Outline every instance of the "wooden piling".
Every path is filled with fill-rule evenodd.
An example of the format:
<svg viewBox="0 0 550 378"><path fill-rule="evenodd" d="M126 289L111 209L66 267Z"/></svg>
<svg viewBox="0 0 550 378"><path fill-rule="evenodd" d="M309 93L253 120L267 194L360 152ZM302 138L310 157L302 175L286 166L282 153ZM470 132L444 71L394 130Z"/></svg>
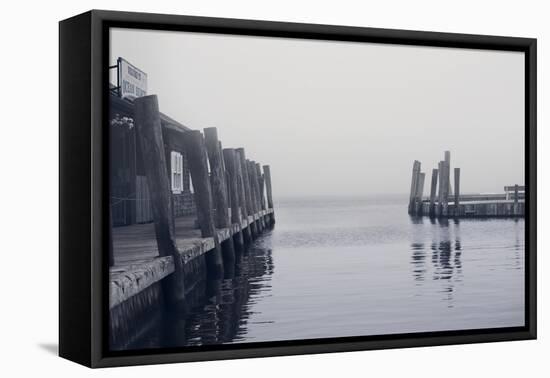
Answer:
<svg viewBox="0 0 550 378"><path fill-rule="evenodd" d="M451 168L451 158L450 151L445 151L444 154L444 161L446 165L446 172L447 192L447 198L452 195L452 190L450 178Z"/></svg>
<svg viewBox="0 0 550 378"><path fill-rule="evenodd" d="M266 189L267 202L267 206L269 209L273 209L272 187L271 179L270 166L268 165L264 165L263 168L265 185ZM272 212L269 217L269 225L272 226L275 224L275 220L274 213Z"/></svg>
<svg viewBox="0 0 550 378"><path fill-rule="evenodd" d="M252 194L250 178L248 172L248 166L244 148L240 148L236 149L237 154L238 153L242 171L243 175L243 181L244 185L246 202L247 216L250 216L254 214L254 211ZM249 227L251 238L254 239L257 237L257 232L255 222L250 222Z"/></svg>
<svg viewBox="0 0 550 378"><path fill-rule="evenodd" d="M420 172L418 176L417 186L416 190L415 199L415 214L418 215L423 215L422 212L423 212L422 205L423 193L425 177L425 173L421 172Z"/></svg>
<svg viewBox="0 0 550 378"><path fill-rule="evenodd" d="M251 187L252 198L253 206L253 213L256 214L260 211L259 201L259 194L257 178L255 167L255 162L251 161L252 160L247 160L247 166ZM257 220L253 222L256 224L257 232L261 233L262 231L260 222Z"/></svg>
<svg viewBox="0 0 550 378"><path fill-rule="evenodd" d="M448 209L448 203L450 188L450 152L445 150L445 159L443 162L444 169L443 192L442 204L443 206L442 214L446 216L450 215L449 214Z"/></svg>
<svg viewBox="0 0 550 378"><path fill-rule="evenodd" d="M412 215L414 214L414 207L416 191L418 179L420 171L420 162L416 160L413 163L412 176L409 202L408 213Z"/></svg>
<svg viewBox="0 0 550 378"><path fill-rule="evenodd" d="M229 175L226 168L225 160L223 152L222 142L220 140L219 142L219 153L222 158L222 169L224 173L224 183L226 191L227 205L230 210L231 208L231 195L229 191L230 189L229 179ZM229 217L231 220L231 216L229 213Z"/></svg>
<svg viewBox="0 0 550 378"><path fill-rule="evenodd" d="M256 183L255 169L252 169L252 163L248 158L246 161L246 169L248 173L250 188L251 198L252 208L252 212L253 214L257 213L258 208L257 205Z"/></svg>
<svg viewBox="0 0 550 378"><path fill-rule="evenodd" d="M223 277L224 269L221 248L215 226L212 210L213 206L212 201L212 191L208 172L207 157L205 142L201 133L197 130L192 130L184 133L184 141L193 185L195 192L195 202L198 220L201 232L203 238L212 237L215 245L213 250L209 251L206 255L207 268L209 277L216 279Z"/></svg>
<svg viewBox="0 0 550 378"><path fill-rule="evenodd" d="M454 189L455 187L454 193L455 212L454 210L455 217L460 215L460 203L459 205L460 199L460 168L454 168Z"/></svg>
<svg viewBox="0 0 550 378"><path fill-rule="evenodd" d="M226 177L224 168L225 164L223 156L220 149L221 143L218 139L217 128L214 127L204 128L204 138L208 157L210 164L212 191L213 202L216 210L216 221L215 223L217 228L229 228L231 224L229 216L229 204L228 192L226 184ZM233 239L229 238L221 244L222 248L222 254L224 261L224 267L234 266L235 260L235 251Z"/></svg>
<svg viewBox="0 0 550 378"><path fill-rule="evenodd" d="M265 180L263 175L262 174L261 166L260 163L256 163L256 170L259 182L260 200L261 205L261 209L264 210L266 209L265 188Z"/></svg>
<svg viewBox="0 0 550 378"><path fill-rule="evenodd" d="M134 111L135 123L139 141L143 156L143 162L150 192L156 239L160 256L173 256L175 270L170 279L170 284L166 286L169 302L182 302L185 296L183 262L176 245L172 219L173 215L172 211L171 190L164 148L161 123L157 95L151 95L134 99Z"/></svg>
<svg viewBox="0 0 550 378"><path fill-rule="evenodd" d="M445 178L444 169L444 162L440 161L438 164L439 179L438 198L438 202L437 209L436 211L438 216L442 215L443 205L443 190Z"/></svg>
<svg viewBox="0 0 550 378"><path fill-rule="evenodd" d="M226 170L228 174L228 185L230 197L231 211L231 222L234 228L237 223L238 231L234 237L235 250L241 253L244 249L243 233L241 229L242 216L240 202L238 184L237 166L235 150L233 149L227 148L223 149L223 153Z"/></svg>
<svg viewBox="0 0 550 378"><path fill-rule="evenodd" d="M215 226L219 228L225 228L229 227L229 219L228 200L225 180L224 161L219 149L219 144L216 127L204 128L204 139L208 158L210 165L211 183L213 204L216 210Z"/></svg>
<svg viewBox="0 0 550 378"><path fill-rule="evenodd" d="M430 192L430 196L429 215L434 217L435 213L435 203L437 187L438 175L438 169L432 169L431 187Z"/></svg>
<svg viewBox="0 0 550 378"><path fill-rule="evenodd" d="M251 167L253 172L254 172L255 181L255 185L257 205L257 213L260 213L262 209L262 199L261 201L262 194L260 188L260 179L261 173L258 169L259 165L256 161L252 161ZM266 223L264 217L259 217L258 222L260 228L260 232L263 232L266 227Z"/></svg>
<svg viewBox="0 0 550 378"><path fill-rule="evenodd" d="M242 160L244 160L244 150L240 151L237 149L235 152L235 168L237 179L238 199L240 211L241 215L243 219L247 219L248 215L248 210L246 197L245 190L245 182L242 164ZM247 224L242 230L243 240L245 245L249 245L252 240L251 230Z"/></svg>
<svg viewBox="0 0 550 378"><path fill-rule="evenodd" d="M265 200L264 179L262 175L260 163L255 162L255 166L257 181L259 197L259 209L261 210L265 210L266 208ZM260 219L261 228L264 229L268 226L268 222L267 222L265 217L263 215Z"/></svg>

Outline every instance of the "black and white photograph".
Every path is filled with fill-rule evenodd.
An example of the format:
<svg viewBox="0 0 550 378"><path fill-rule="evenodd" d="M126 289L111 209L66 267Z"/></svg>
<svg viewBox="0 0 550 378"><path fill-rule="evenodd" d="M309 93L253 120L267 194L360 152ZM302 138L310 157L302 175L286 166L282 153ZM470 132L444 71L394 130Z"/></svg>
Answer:
<svg viewBox="0 0 550 378"><path fill-rule="evenodd" d="M110 247L109 255L108 344L111 351L139 351L301 340L522 328L526 326L526 211L525 52L512 51L154 30L113 27L109 29L109 79L108 108Z"/></svg>

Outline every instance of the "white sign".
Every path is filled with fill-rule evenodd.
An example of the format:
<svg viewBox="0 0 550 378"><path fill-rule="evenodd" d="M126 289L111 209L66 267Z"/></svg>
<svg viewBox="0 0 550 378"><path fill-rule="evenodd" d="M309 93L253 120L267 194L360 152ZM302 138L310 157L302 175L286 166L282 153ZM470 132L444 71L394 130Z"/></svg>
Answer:
<svg viewBox="0 0 550 378"><path fill-rule="evenodd" d="M120 97L124 98L133 99L147 95L147 74L137 68L122 58L118 58L118 81Z"/></svg>

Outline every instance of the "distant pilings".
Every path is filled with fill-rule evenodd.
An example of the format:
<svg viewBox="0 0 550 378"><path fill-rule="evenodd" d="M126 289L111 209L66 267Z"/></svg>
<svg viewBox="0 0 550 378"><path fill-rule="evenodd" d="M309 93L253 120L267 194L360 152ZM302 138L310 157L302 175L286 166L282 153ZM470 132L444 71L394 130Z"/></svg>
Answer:
<svg viewBox="0 0 550 378"><path fill-rule="evenodd" d="M421 172L421 164L419 161L415 160L413 164L412 176L410 193L409 204L409 214L418 214L422 212L421 206L425 177L425 173Z"/></svg>
<svg viewBox="0 0 550 378"><path fill-rule="evenodd" d="M429 206L428 213L431 217L435 215L435 206L437 189L438 175L439 170L437 169L432 169L431 187L430 190L430 201Z"/></svg>
<svg viewBox="0 0 550 378"><path fill-rule="evenodd" d="M522 217L525 213L525 187L520 185L508 186L504 187L505 193L499 194L462 194L460 185L461 181L461 168L453 169L454 191L451 182L451 158L450 151L445 151L443 160L439 161L437 168L432 169L430 193L429 199L423 199L424 174L421 170L421 164L418 160L414 161L413 166L408 209L408 213L413 216L429 215L431 217Z"/></svg>
<svg viewBox="0 0 550 378"><path fill-rule="evenodd" d="M419 161L415 160L413 163L411 183L409 202L408 210L409 214L413 214L416 213L415 205L416 199L417 188L420 175L421 164Z"/></svg>

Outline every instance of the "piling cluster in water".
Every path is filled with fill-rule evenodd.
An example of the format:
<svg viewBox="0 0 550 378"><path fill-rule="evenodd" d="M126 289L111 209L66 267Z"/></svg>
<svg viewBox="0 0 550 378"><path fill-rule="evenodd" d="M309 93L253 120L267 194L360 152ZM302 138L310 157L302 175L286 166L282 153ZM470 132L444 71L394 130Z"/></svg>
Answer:
<svg viewBox="0 0 550 378"><path fill-rule="evenodd" d="M460 168L454 168L454 193L451 184L451 163L450 151L445 151L443 160L438 163L438 168L432 169L430 194L429 199L423 199L425 173L421 171L421 161L415 160L413 164L412 176L408 210L409 214L415 216L428 215L432 217L488 217L495 216L510 217L525 216L525 187L518 185L504 187L504 194L482 194L460 195Z"/></svg>

